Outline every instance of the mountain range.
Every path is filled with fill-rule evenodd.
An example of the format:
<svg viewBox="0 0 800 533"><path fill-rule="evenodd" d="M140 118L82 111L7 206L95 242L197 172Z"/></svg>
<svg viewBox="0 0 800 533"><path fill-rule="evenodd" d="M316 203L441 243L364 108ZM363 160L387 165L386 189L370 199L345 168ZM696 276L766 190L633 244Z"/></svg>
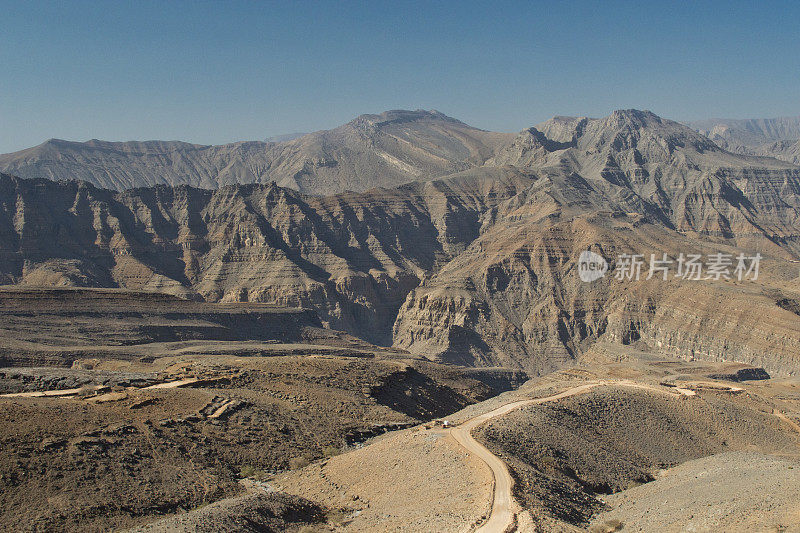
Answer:
<svg viewBox="0 0 800 533"><path fill-rule="evenodd" d="M174 141L116 142L93 140L83 143L52 139L36 147L0 156L0 170L23 178L80 179L99 187L117 190L158 185L187 185L212 189L231 184L276 183L308 194L329 194L348 190L361 191L378 186L393 187L416 179L440 176L482 165L504 143L514 135L479 130L435 111L389 111L376 115L363 115L340 127L275 142L250 141L216 146L200 145Z"/></svg>
<svg viewBox="0 0 800 533"><path fill-rule="evenodd" d="M713 119L686 123L700 133L708 137L720 146L733 152L749 155L771 156L800 165L800 117L785 117L770 119L746 119L742 120L722 119Z"/></svg>
<svg viewBox="0 0 800 533"><path fill-rule="evenodd" d="M506 366L541 375L590 352L599 341L644 346L688 359L735 359L785 374L796 373L800 330L800 287L796 262L800 259L800 167L790 162L727 150L692 128L645 111L620 110L605 118L557 117L516 134L488 133L436 112L396 111L360 117L342 127L281 143L241 143L215 147L173 143L67 143L59 140L0 158L5 174L0 175L0 281L9 284L113 287L162 292L210 302L254 301L314 309L323 324L380 345L390 345L442 362L474 366ZM683 253L762 254L761 276L756 280L618 280L613 271L614 258L623 253L676 257ZM594 251L612 263L612 273L586 284L577 275L577 258L584 249Z"/></svg>

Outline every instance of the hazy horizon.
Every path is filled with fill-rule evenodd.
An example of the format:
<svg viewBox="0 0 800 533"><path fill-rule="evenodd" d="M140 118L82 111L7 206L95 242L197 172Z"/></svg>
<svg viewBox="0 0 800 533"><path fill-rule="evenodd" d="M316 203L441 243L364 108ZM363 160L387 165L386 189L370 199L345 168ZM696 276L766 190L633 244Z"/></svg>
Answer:
<svg viewBox="0 0 800 533"><path fill-rule="evenodd" d="M394 4L326 3L288 6L277 3L170 3L142 2L99 6L88 2L22 4L1 0L5 16L0 22L6 40L0 58L7 74L0 83L0 153L14 152L56 138L71 140L179 140L200 144L220 144L333 128L361 114L396 109L436 109L476 127L494 131L516 132L556 115L604 116L619 108L648 109L667 118L684 121L717 118L769 118L799 115L800 36L795 26L800 7L786 3L752 5L715 2L683 7L621 2L603 4L601 13L590 3L581 2L552 11L543 3ZM764 79L771 83L768 95L763 90Z"/></svg>

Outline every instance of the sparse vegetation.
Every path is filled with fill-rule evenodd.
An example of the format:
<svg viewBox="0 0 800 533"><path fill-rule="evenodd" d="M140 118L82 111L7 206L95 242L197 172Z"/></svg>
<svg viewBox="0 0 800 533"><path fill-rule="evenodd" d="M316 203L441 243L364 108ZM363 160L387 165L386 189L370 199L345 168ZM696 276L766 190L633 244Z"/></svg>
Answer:
<svg viewBox="0 0 800 533"><path fill-rule="evenodd" d="M623 524L621 520L615 519L611 519L605 521L601 524L592 525L589 529L589 533L612 533L623 529Z"/></svg>
<svg viewBox="0 0 800 533"><path fill-rule="evenodd" d="M266 480L270 476L263 470L255 467L251 465L245 465L241 467L239 474L240 478L247 478L254 479L260 481Z"/></svg>
<svg viewBox="0 0 800 533"><path fill-rule="evenodd" d="M289 459L289 466L291 470L299 469L303 468L309 465L310 463L309 459L304 456L296 456L298 457L293 457Z"/></svg>
<svg viewBox="0 0 800 533"><path fill-rule="evenodd" d="M333 457L337 455L341 454L341 448L333 445L329 445L324 447L322 452L324 457L327 458Z"/></svg>

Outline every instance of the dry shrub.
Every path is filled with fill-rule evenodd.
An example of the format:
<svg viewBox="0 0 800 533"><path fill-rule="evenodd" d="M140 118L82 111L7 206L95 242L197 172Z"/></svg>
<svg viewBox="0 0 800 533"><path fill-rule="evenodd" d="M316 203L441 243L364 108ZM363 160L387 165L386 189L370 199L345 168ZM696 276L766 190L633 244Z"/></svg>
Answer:
<svg viewBox="0 0 800 533"><path fill-rule="evenodd" d="M289 459L289 467L293 470L303 468L309 465L310 461L306 457L302 456L294 457Z"/></svg>
<svg viewBox="0 0 800 533"><path fill-rule="evenodd" d="M611 533L619 531L623 528L623 524L621 520L617 519L611 519L605 521L601 524L592 525L589 529L589 533Z"/></svg>

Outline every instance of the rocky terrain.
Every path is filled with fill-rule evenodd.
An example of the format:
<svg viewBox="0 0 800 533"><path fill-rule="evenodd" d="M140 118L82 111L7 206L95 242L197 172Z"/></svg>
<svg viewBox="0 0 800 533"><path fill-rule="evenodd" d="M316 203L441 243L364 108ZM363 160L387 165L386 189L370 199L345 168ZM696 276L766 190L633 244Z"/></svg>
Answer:
<svg viewBox="0 0 800 533"><path fill-rule="evenodd" d="M375 347L342 333L319 329L309 312L258 305L201 304L160 295L145 295L109 290L3 290L3 341L7 367L0 370L0 477L0 528L19 531L99 531L147 523L161 516L201 508L187 519L202 525L219 524L238 532L244 523L259 531L327 522L329 511L309 502L281 496L253 498L206 507L208 503L252 492L268 476L341 453L372 437L450 413L519 385L527 377L519 372L446 367L415 358L400 351ZM164 337L157 328L164 328L182 341Z"/></svg>
<svg viewBox="0 0 800 533"><path fill-rule="evenodd" d="M340 127L272 142L250 141L217 146L196 145L177 141L111 142L96 140L77 142L52 139L36 147L0 156L0 170L21 177L60 180L79 179L103 188L121 190L158 185L188 185L205 188L218 188L226 185L276 182L282 186L313 194L328 194L348 190L361 191L378 186L393 187L416 179L444 175L482 165L512 135L479 130L435 111L389 111L378 115L363 115Z"/></svg>
<svg viewBox="0 0 800 533"><path fill-rule="evenodd" d="M516 479L518 530L574 531L591 524L600 532L619 523L646 529L655 511L666 528L687 521L726 528L740 523L744 511L750 524L784 527L797 507L792 470L797 465L800 406L797 379L777 380L764 370L739 364L668 359L609 340L593 343L578 366L521 384L527 376L502 369L475 369L435 364L396 349L375 347L347 334L318 328L308 312L254 304L213 304L111 289L4 288L3 317L15 325L3 332L4 339L66 349L72 355L47 367L17 366L0 370L0 475L1 527L24 531L101 531L133 527L135 531L326 531L446 531L471 529L488 518L493 486L483 463L455 441L448 429L429 421L439 417L459 423L513 401L544 397L590 385L586 392L509 412L476 429L476 437L505 461ZM191 340L163 340L136 329L141 322L208 321ZM300 322L224 339L215 323L235 310L237 318L284 324L287 316ZM705 490L705 473L713 468L715 478L761 487L773 495L768 506L757 489L740 491L732 508L730 492ZM669 507L651 494L658 489L704 494L688 518L685 505ZM744 449L776 476L766 479L761 468L733 468L726 458ZM21 319L38 311L39 325ZM87 328L89 315L103 328ZM649 483L660 484L637 496Z"/></svg>
<svg viewBox="0 0 800 533"><path fill-rule="evenodd" d="M264 304L224 305L210 305L157 293L145 293L114 289L68 289L0 287L0 362L1 366L40 365L71 366L77 359L88 356L138 359L145 356L137 350L154 343L176 343L180 341L239 341L298 342L313 337L320 328L319 320L312 310L278 308Z"/></svg>
<svg viewBox="0 0 800 533"><path fill-rule="evenodd" d="M311 346L295 355L245 356L167 354L151 363L94 360L94 370L60 369L60 383L84 383L77 389L54 389L60 396L35 392L37 388L53 386L55 370L31 368L2 372L0 482L0 528L17 531L104 531L157 522L164 515L181 515L171 527L225 527L238 532L246 523L256 531L280 531L294 523L340 521L337 506L325 507L280 496L264 498L262 482L280 472L303 467L311 461L340 454L373 437L449 413L511 387L512 382L498 373L488 379L457 368L446 368L408 359L385 358L379 351L371 358L316 354ZM205 504L240 496L246 499L209 506ZM50 377L45 380L18 379L19 374ZM145 530L160 531L164 524Z"/></svg>
<svg viewBox="0 0 800 533"><path fill-rule="evenodd" d="M795 531L800 523L796 490L800 483L800 468L797 462L778 457L749 452L725 452L719 454L690 461L676 467L660 472L656 480L605 498L613 510L602 514L594 519L590 531L603 531L610 524L621 524L624 531L645 532L655 530L673 532L690 530L701 531Z"/></svg>
<svg viewBox="0 0 800 533"><path fill-rule="evenodd" d="M322 324L382 346L391 345L434 360L472 366L507 366L540 375L574 361L599 339L624 345L637 342L677 357L721 360L731 358L785 374L797 373L796 346L800 324L797 268L800 167L779 160L730 153L687 127L644 111L622 110L602 119L558 117L523 132L495 151L482 166L435 179L419 180L398 187L318 197L273 184L233 185L214 190L163 186L114 192L82 183L0 177L0 276L6 284L107 287L164 292L207 302L257 302L314 309ZM613 259L621 253L676 257L682 254L762 254L759 280L616 280ZM589 248L612 264L609 275L588 285L577 278L577 256ZM400 127L402 114L382 117L381 128Z"/></svg>
<svg viewBox="0 0 800 533"><path fill-rule="evenodd" d="M479 131L435 112L394 112L360 117L348 125L282 142L206 148L172 143L49 145L1 159L19 176L0 174L0 473L0 528L32 531L171 530L471 530L487 523L500 500L520 531L640 528L658 511L665 530L689 519L704 527L739 528L738 512L718 512L726 493L704 492L706 507L664 507L645 486L660 487L668 493L705 491L704 472L786 494L769 506L756 503L758 490L745 491L736 506L758 516L748 525L781 528L792 519L792 470L797 460L800 354L800 166L723 147L694 130L645 111L621 110L601 119L557 117L512 136ZM759 276L647 277L649 255L716 254L760 256ZM581 282L577 258L588 249L610 264L605 276ZM771 485L756 470L731 468L725 461L745 452L777 476ZM615 261L622 254L643 254L641 280L625 279ZM761 133L790 134L790 125L762 125ZM476 452L482 449L501 466L490 470ZM448 427L450 423L475 423L474 444L469 430Z"/></svg>
<svg viewBox="0 0 800 533"><path fill-rule="evenodd" d="M732 152L748 155L769 156L796 164L800 164L800 117L786 117L773 119L747 119L743 120L715 119L686 123L691 127L712 140L718 145Z"/></svg>
<svg viewBox="0 0 800 533"><path fill-rule="evenodd" d="M77 182L68 183L0 177L2 192L0 278L6 282L30 285L102 286L166 292L211 301L259 301L285 306L314 308L327 327L361 333L372 342L391 343L391 325L408 291L425 275L461 252L480 230L479 213L512 196L529 178L514 169L472 170L453 182L419 182L396 189L321 198L304 196L273 184L229 187L214 192L186 187L143 189L114 193Z"/></svg>
<svg viewBox="0 0 800 533"><path fill-rule="evenodd" d="M706 394L699 399L678 395L631 389L608 388L547 405L520 409L481 428L478 438L506 461L518 481L517 490L521 501L546 523L554 520L585 527L594 513L604 509L604 502L595 496L614 493L654 480L659 469L727 451L756 448L769 454L796 448L796 438L777 427L770 411L742 407L721 395ZM737 420L733 428L726 425L724 420Z"/></svg>
<svg viewBox="0 0 800 533"><path fill-rule="evenodd" d="M615 363L602 358L528 382L521 388L468 407L448 417L450 424L464 423L479 415L516 402L555 399L519 408L490 420L475 430L475 436L508 465L514 478L514 531L652 531L654 527L676 532L692 523L701 531L735 531L747 524L765 530L794 530L798 501L795 472L800 466L800 425L800 395L797 380L761 379L734 386L707 376L744 369L742 365L673 361L630 349L614 350ZM269 484L282 491L311 498L348 516L339 526L342 531L473 531L486 522L493 499L487 492L486 479L492 477L487 466L459 446L452 430L427 424L387 435L356 451L277 476ZM585 390L558 399L558 392Z"/></svg>
<svg viewBox="0 0 800 533"><path fill-rule="evenodd" d="M198 533L266 533L323 531L327 529L328 514L325 509L301 497L291 497L281 493L271 493L260 492L246 496L224 499L188 512L166 518L144 525L128 529L129 533L153 533L183 531L190 531Z"/></svg>

